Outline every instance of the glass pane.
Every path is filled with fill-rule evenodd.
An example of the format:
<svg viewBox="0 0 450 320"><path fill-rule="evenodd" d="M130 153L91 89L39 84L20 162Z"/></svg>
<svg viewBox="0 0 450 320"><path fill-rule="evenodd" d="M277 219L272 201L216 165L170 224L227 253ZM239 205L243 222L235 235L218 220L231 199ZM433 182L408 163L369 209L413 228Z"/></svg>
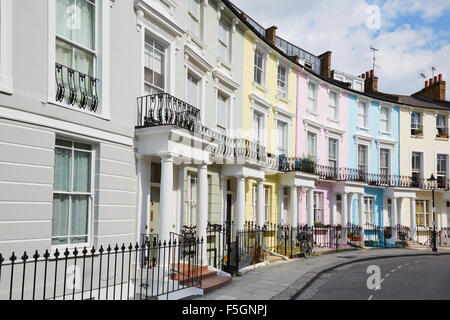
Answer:
<svg viewBox="0 0 450 320"><path fill-rule="evenodd" d="M74 39L77 43L92 50L95 50L95 5L83 0L76 0L76 18L77 22L76 27L76 39Z"/></svg>
<svg viewBox="0 0 450 320"><path fill-rule="evenodd" d="M56 40L56 63L72 68L72 47L64 42L59 40ZM67 81L67 78L65 78L64 81Z"/></svg>
<svg viewBox="0 0 450 320"><path fill-rule="evenodd" d="M73 177L74 181L73 190L76 192L90 192L91 172L91 154L89 153L78 151L74 151L74 173Z"/></svg>
<svg viewBox="0 0 450 320"><path fill-rule="evenodd" d="M54 179L54 190L59 191L65 191L67 192L71 191L72 159L72 152L73 151L59 148L55 148L55 156Z"/></svg>
<svg viewBox="0 0 450 320"><path fill-rule="evenodd" d="M156 183L160 183L161 181L161 164L153 163L151 165L151 182ZM159 200L159 197L158 198Z"/></svg>
<svg viewBox="0 0 450 320"><path fill-rule="evenodd" d="M90 75L91 76L95 76L94 73L94 55L91 54L81 50L74 48L75 62L74 69L79 72Z"/></svg>
<svg viewBox="0 0 450 320"><path fill-rule="evenodd" d="M69 211L69 195L61 195L55 194L53 198L53 207L52 230L52 237L59 236L68 236ZM67 244L67 238L57 238L52 240L52 244L55 245L63 244Z"/></svg>
<svg viewBox="0 0 450 320"><path fill-rule="evenodd" d="M73 195L72 198L72 203L71 226L71 235L80 236L84 236L88 234L88 225L89 203L89 196L85 195ZM86 242L84 237L79 237L81 238L76 237L71 239L72 243Z"/></svg>
<svg viewBox="0 0 450 320"><path fill-rule="evenodd" d="M151 187L151 191L150 198L152 202L159 203L160 201L160 188L158 187Z"/></svg>
<svg viewBox="0 0 450 320"><path fill-rule="evenodd" d="M72 39L72 34L73 34L72 30L74 30L76 26L76 10L74 4L76 0L56 0L55 6L56 16L56 34L64 37L68 39Z"/></svg>

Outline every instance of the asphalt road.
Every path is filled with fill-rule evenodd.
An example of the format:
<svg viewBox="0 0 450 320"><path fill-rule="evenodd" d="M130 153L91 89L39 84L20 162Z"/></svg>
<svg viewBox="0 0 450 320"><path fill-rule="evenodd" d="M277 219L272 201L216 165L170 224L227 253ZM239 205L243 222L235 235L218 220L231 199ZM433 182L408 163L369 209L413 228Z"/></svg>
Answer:
<svg viewBox="0 0 450 320"><path fill-rule="evenodd" d="M374 260L347 265L336 269L321 276L296 299L299 300L414 300L450 300L450 255L432 256L403 257ZM378 266L380 271L380 285L376 288L376 277L371 273L367 273L368 267L373 265ZM369 284L375 284L371 291L367 285L369 276Z"/></svg>

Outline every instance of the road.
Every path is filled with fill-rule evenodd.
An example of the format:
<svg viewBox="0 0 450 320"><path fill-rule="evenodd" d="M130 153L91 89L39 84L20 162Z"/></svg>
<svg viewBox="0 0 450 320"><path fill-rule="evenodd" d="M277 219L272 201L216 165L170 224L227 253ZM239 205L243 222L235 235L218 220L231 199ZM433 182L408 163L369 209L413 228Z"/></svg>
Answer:
<svg viewBox="0 0 450 320"><path fill-rule="evenodd" d="M436 256L400 257L375 260L350 264L321 275L316 281L299 296L296 300L413 300L450 300L450 255ZM367 273L368 267L373 265L380 266L380 286L371 290L367 287L368 279L372 274Z"/></svg>

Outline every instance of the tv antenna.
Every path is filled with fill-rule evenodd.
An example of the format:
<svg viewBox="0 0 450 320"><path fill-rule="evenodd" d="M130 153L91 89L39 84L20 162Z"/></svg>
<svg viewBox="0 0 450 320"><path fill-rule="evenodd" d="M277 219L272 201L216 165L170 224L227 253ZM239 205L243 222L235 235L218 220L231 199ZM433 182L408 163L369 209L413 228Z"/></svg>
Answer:
<svg viewBox="0 0 450 320"><path fill-rule="evenodd" d="M437 70L436 67L432 66L431 68L432 72L432 78L434 78L434 72Z"/></svg>
<svg viewBox="0 0 450 320"><path fill-rule="evenodd" d="M373 52L373 66L372 70L376 71L375 70L376 65L378 67L375 63L376 61L376 53L381 50L375 48L372 46L371 45L370 50L374 51Z"/></svg>

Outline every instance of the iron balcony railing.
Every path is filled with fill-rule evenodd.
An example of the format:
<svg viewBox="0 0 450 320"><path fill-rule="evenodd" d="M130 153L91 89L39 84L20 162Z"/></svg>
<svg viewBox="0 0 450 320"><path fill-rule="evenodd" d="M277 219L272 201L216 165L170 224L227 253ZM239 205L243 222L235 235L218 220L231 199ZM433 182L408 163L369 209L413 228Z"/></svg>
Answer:
<svg viewBox="0 0 450 320"><path fill-rule="evenodd" d="M172 125L194 132L197 126L201 123L200 116L200 110L185 102L167 93L157 94L144 96L137 99L138 103L138 116L137 127L150 127Z"/></svg>
<svg viewBox="0 0 450 320"><path fill-rule="evenodd" d="M97 87L99 82L99 80L91 76L77 71L73 69L57 63L56 62L55 69L56 93L55 100L59 102L64 102L72 106L77 105L79 108L84 109L89 108L89 111L96 112L99 104L98 91Z"/></svg>
<svg viewBox="0 0 450 320"><path fill-rule="evenodd" d="M359 182L367 184L371 186L385 187L413 188L431 190L431 189L446 190L450 190L450 179L446 179L445 177L440 177L435 184L433 184L427 180L414 175L412 176L407 176L384 174L378 174L368 173L364 170L360 170L352 168L336 167L319 165L311 159L305 158L288 158L282 155L283 156L279 156L279 172L301 172L318 176L320 180L338 181L339 182L344 181Z"/></svg>

